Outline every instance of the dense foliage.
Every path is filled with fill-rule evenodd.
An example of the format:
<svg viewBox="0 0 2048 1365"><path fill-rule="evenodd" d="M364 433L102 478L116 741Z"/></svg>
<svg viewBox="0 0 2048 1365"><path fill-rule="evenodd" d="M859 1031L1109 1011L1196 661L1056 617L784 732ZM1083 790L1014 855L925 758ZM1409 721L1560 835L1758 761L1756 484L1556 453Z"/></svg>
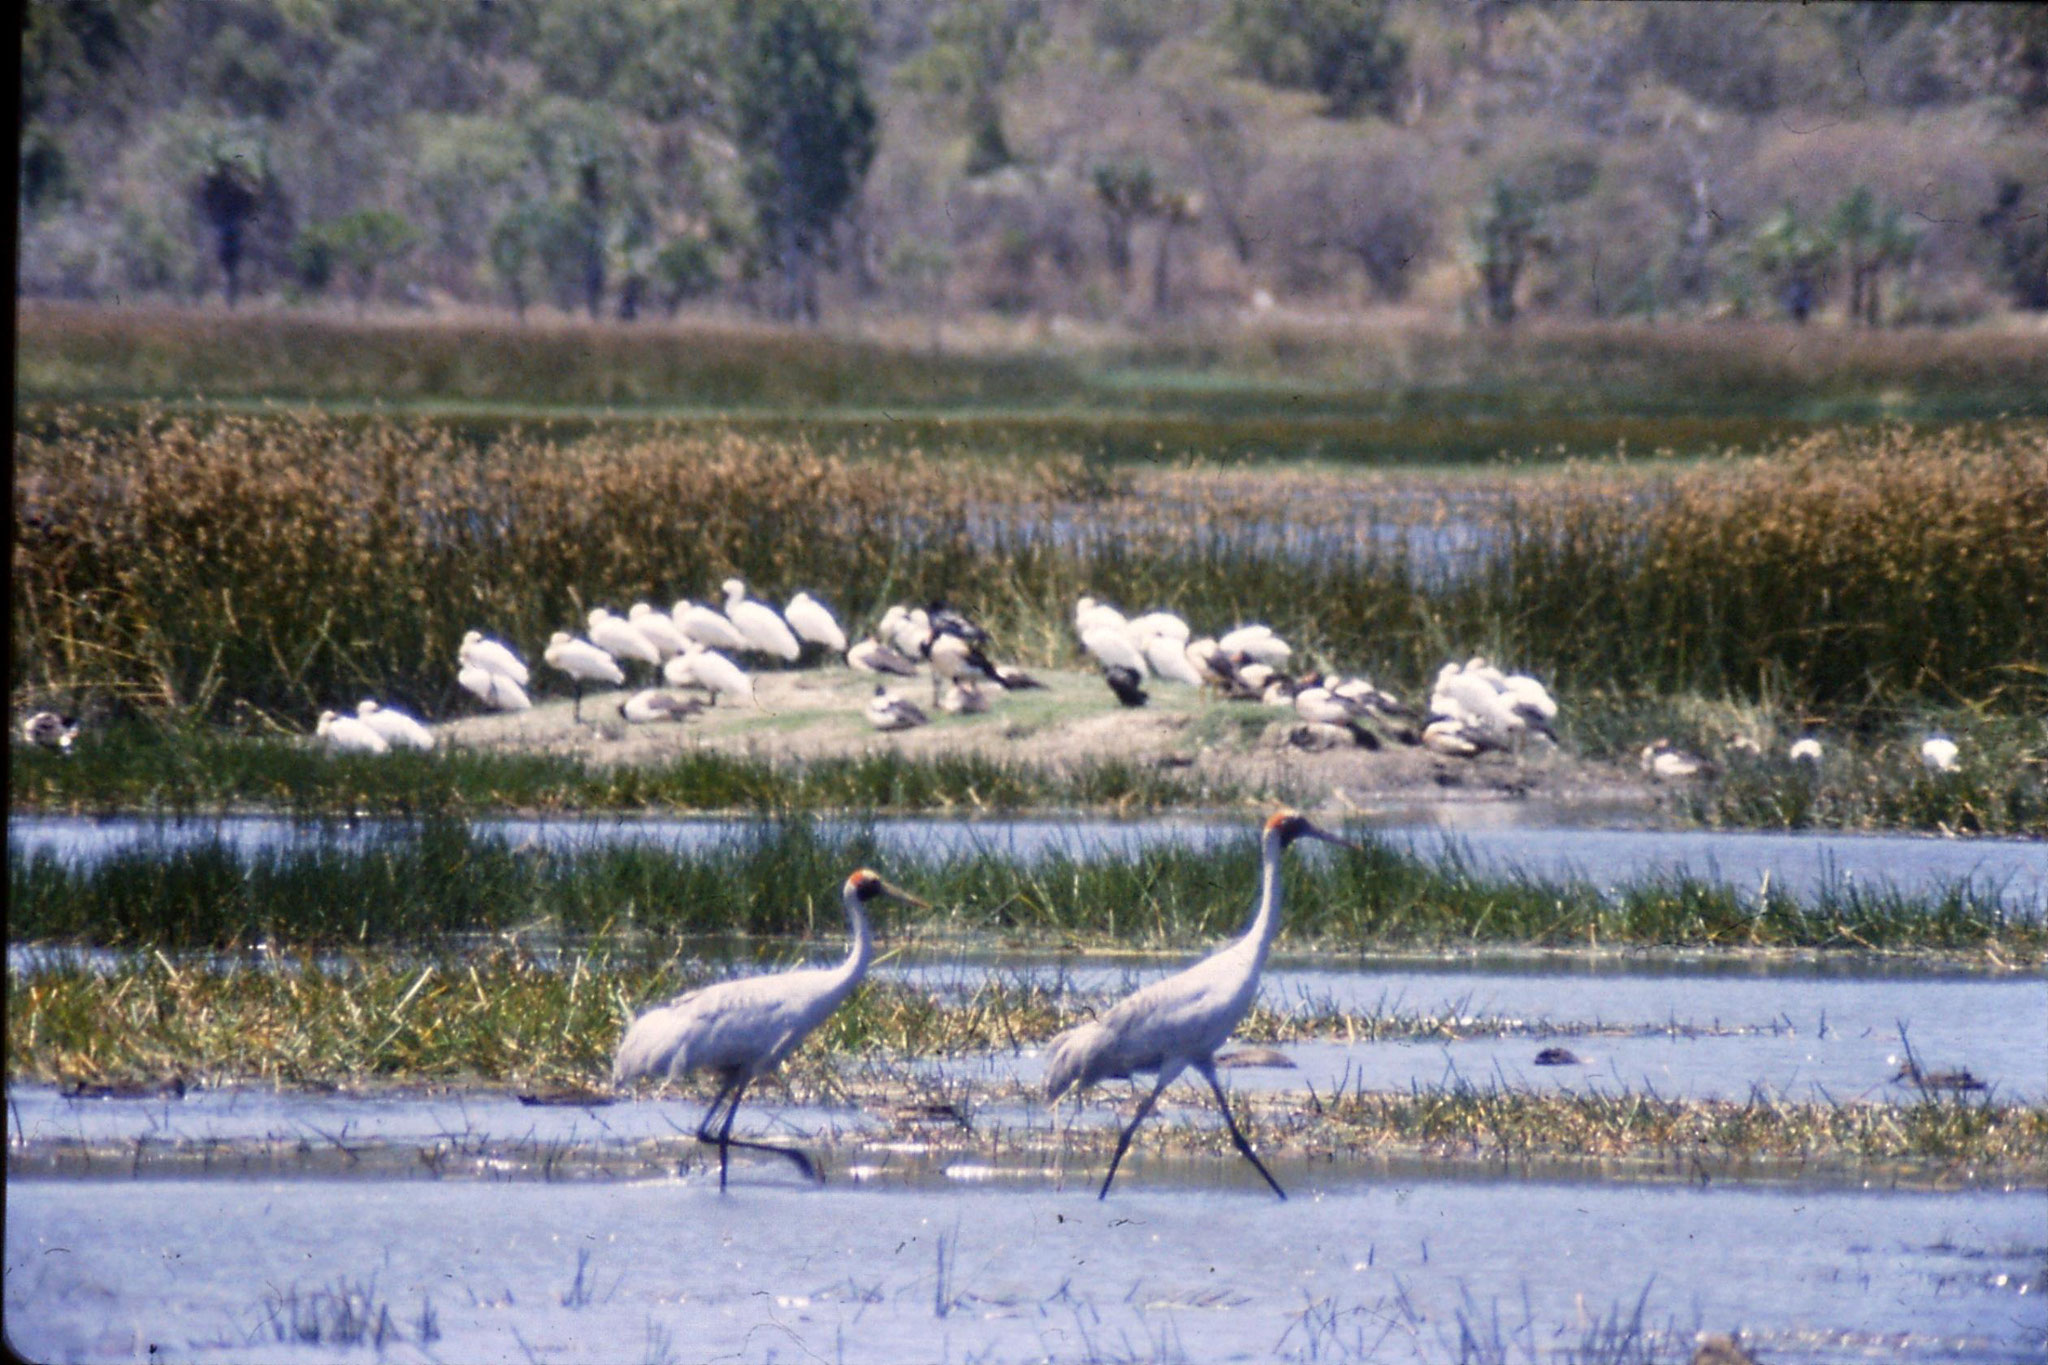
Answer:
<svg viewBox="0 0 2048 1365"><path fill-rule="evenodd" d="M655 307L735 305L782 316L850 306L1146 317L1239 308L1259 297L1321 308L1400 299L1446 316L1760 314L1942 324L2048 306L2048 22L2031 6L1546 5L1506 0L1083 0L517 0L451 6L355 0L32 0L23 29L19 281L25 294L102 300L258 296L576 310L634 318ZM1149 188L1141 199L1098 192L1101 167Z"/></svg>

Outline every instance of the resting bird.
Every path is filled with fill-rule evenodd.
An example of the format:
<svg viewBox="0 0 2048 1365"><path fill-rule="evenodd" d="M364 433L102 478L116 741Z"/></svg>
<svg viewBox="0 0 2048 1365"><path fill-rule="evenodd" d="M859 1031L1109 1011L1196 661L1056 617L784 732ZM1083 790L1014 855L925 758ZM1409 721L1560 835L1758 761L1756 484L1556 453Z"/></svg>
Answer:
<svg viewBox="0 0 2048 1365"><path fill-rule="evenodd" d="M842 898L852 942L848 956L840 965L729 980L691 991L640 1015L627 1030L615 1054L613 1076L617 1086L645 1075L669 1081L701 1067L715 1073L718 1089L695 1134L699 1142L719 1147L719 1189L726 1188L729 1147L737 1147L785 1156L810 1179L822 1180L810 1158L798 1149L730 1137L737 1106L750 1083L773 1070L852 993L867 971L873 949L863 906L882 895L924 907L927 903L889 884L869 869L852 872L843 885ZM725 1105L724 1120L713 1133L713 1119Z"/></svg>
<svg viewBox="0 0 2048 1365"><path fill-rule="evenodd" d="M1103 674L1108 687L1124 707L1133 708L1144 706L1150 698L1141 685L1143 675L1133 668L1109 663L1103 667Z"/></svg>
<svg viewBox="0 0 2048 1365"><path fill-rule="evenodd" d="M1096 1019L1067 1030L1051 1041L1046 1080L1047 1100L1055 1101L1068 1090L1140 1072L1156 1072L1159 1078L1121 1134L1098 1197L1104 1199L1133 1136L1164 1090L1185 1068L1192 1067L1207 1081L1218 1102L1234 1144L1280 1198L1287 1197L1237 1127L1215 1072L1215 1055L1254 1001L1261 969L1279 925L1281 905L1280 863L1283 851L1301 836L1349 847L1354 845L1322 830L1294 810L1282 809L1268 819L1263 830L1261 895L1249 929L1240 938L1191 967L1139 990Z"/></svg>
<svg viewBox="0 0 2048 1365"><path fill-rule="evenodd" d="M866 704L864 714L869 723L879 731L892 731L912 728L928 723L928 718L924 711L913 703L889 693L884 685L877 684L874 694Z"/></svg>

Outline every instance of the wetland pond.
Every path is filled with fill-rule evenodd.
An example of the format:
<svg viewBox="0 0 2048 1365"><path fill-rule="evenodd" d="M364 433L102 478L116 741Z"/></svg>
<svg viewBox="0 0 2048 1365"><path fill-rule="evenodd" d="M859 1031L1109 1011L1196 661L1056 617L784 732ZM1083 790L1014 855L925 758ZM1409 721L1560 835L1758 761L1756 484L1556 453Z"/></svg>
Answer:
<svg viewBox="0 0 2048 1365"><path fill-rule="evenodd" d="M736 1128L814 1151L829 1183L810 1188L784 1163L736 1157L726 1194L689 1141L702 1101L669 1096L608 1104L528 1106L502 1091L315 1093L234 1087L146 1099L83 1099L27 1084L9 1086L5 1306L9 1343L43 1360L746 1361L1687 1361L1699 1333L1732 1332L1771 1365L1865 1360L2037 1362L2048 1347L2048 1196L2037 1187L1896 1188L1883 1173L1637 1178L1497 1164L1269 1153L1285 1204L1214 1137L1214 1105L1186 1079L1163 1097L1155 1125L1202 1141L1136 1144L1107 1202L1094 1199L1102 1148L1133 1092L1112 1083L1054 1111L1037 1099L1038 1047L987 1054L846 1062L846 1077L956 1096L974 1130L970 1150L850 1104L795 1104L773 1084L748 1097ZM1913 1100L1893 1078L1902 1028L1927 1066L1967 1066L2002 1103L2048 1100L2048 988L2037 974L1830 956L1556 955L1506 951L1456 957L1276 955L1259 995L1280 1016L1357 1014L1431 1021L1433 1032L1281 1043L1292 1067L1231 1068L1226 1083L1249 1098L1448 1086L1824 1103ZM1799 894L1834 882L1919 895L1966 879L2028 916L2048 901L2048 849L2037 843L1524 827L1487 810L1446 827L1423 810L1378 831L1480 871L1580 880L1608 889L1677 874ZM1122 857L1163 839L1211 845L1248 836L1242 819L821 823L824 834L866 832L907 856ZM165 822L33 817L10 825L9 856L81 860L218 839L246 857L311 841L405 838L398 826L311 826L265 818ZM1182 958L1036 954L916 945L879 963L877 977L942 998L967 997L991 976L1102 999L1161 974ZM688 851L746 835L746 821L480 821L510 844L561 849L630 838ZM99 953L10 944L12 976ZM1545 1042L1568 1044L1578 1065L1536 1066ZM785 956L836 957L836 940Z"/></svg>

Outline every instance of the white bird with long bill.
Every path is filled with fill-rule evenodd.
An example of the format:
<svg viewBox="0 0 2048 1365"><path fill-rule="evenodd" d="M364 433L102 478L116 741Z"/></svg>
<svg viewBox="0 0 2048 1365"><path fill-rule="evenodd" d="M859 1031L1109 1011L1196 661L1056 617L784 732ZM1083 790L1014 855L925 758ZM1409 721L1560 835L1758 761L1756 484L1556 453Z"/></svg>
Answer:
<svg viewBox="0 0 2048 1365"><path fill-rule="evenodd" d="M478 630L466 631L458 649L458 662L465 667L479 667L517 683L522 688L530 684L529 670L511 649L501 641L483 636Z"/></svg>
<svg viewBox="0 0 2048 1365"><path fill-rule="evenodd" d="M616 1051L613 1070L614 1084L622 1085L642 1076L668 1081L700 1068L713 1072L719 1087L695 1134L699 1142L719 1148L719 1186L725 1188L730 1147L784 1156L808 1178L823 1181L811 1159L798 1149L731 1137L737 1106L750 1083L773 1070L852 993L866 973L873 953L864 906L883 895L920 907L928 904L864 868L853 872L841 887L851 941L849 955L838 965L725 981L695 990L640 1015L627 1030ZM712 1126L722 1106L725 1114L715 1133Z"/></svg>
<svg viewBox="0 0 2048 1365"><path fill-rule="evenodd" d="M746 597L746 584L738 578L729 578L722 583L726 617L745 639L747 649L795 662L801 655L800 642L779 613L765 603Z"/></svg>
<svg viewBox="0 0 2048 1365"><path fill-rule="evenodd" d="M416 718L402 711L386 707L372 699L364 699L358 702L357 718L377 733L393 748L403 747L429 752L435 745L435 736Z"/></svg>
<svg viewBox="0 0 2048 1365"><path fill-rule="evenodd" d="M799 591L791 600L783 614L786 621L800 640L817 644L834 654L843 654L847 648L847 640L843 629L825 606L806 592Z"/></svg>
<svg viewBox="0 0 2048 1365"><path fill-rule="evenodd" d="M580 701L585 682L598 682L616 686L625 683L624 672L608 652L585 640L572 637L564 632L554 632L543 654L544 660L552 667L569 675L574 682L575 700L572 714L580 722Z"/></svg>
<svg viewBox="0 0 2048 1365"><path fill-rule="evenodd" d="M1169 1083L1191 1066L1207 1082L1219 1105L1234 1144L1282 1200L1287 1196L1237 1127L1215 1069L1215 1055L1253 1003L1260 974L1281 920L1281 863L1283 852L1299 838L1313 838L1344 847L1356 846L1321 829L1295 810L1281 809L1266 820L1261 839L1262 868L1260 897L1249 928L1241 937L1191 967L1141 989L1098 1018L1068 1030L1052 1040L1046 1076L1046 1096L1053 1102L1071 1088L1082 1088L1101 1080L1155 1071L1158 1078L1121 1134L1098 1197L1104 1199L1133 1137Z"/></svg>

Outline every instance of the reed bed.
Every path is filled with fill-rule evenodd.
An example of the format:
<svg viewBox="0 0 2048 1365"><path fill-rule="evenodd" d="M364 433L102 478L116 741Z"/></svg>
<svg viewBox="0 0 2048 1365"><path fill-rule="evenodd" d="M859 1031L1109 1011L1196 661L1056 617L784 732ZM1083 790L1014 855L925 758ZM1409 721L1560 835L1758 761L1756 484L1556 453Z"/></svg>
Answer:
<svg viewBox="0 0 2048 1365"><path fill-rule="evenodd" d="M1239 930L1259 874L1254 841L1208 850L1166 846L1126 855L1051 854L1026 863L987 853L955 857L884 857L870 832L833 836L799 819L741 833L698 853L634 844L547 851L521 848L457 821L434 820L361 842L343 841L241 855L220 842L114 852L85 865L44 854L8 859L12 936L128 948L229 949L265 942L313 947L377 944L430 948L445 935L523 932L668 941L687 935L839 936L838 885L853 867L873 865L935 904L932 912L890 912L888 930L1032 946L1082 943L1177 949L1214 942ZM2038 960L2048 928L1965 883L1921 900L1844 883L1805 901L1776 893L1753 899L1730 888L1681 878L1641 882L1608 894L1589 886L1478 874L1457 862L1428 861L1368 837L1356 853L1299 860L1288 869L1287 939L1299 944L1344 948L1513 944L1956 951L2014 964Z"/></svg>
<svg viewBox="0 0 2048 1365"><path fill-rule="evenodd" d="M1172 606L1207 630L1264 618L1316 657L1418 689L1444 659L1477 651L1543 673L1570 694L1778 696L1787 704L1861 715L1962 700L1997 713L2039 710L2048 690L2048 423L1922 433L1904 427L1813 436L1763 458L1718 463L1664 478L1593 473L1525 489L1435 491L1283 481L1271 491L1203 479L1103 480L1074 460L1026 466L965 485L945 462L906 457L885 464L817 453L809 444L659 430L555 440L518 434L479 447L427 421L350 423L311 416L156 418L122 431L61 421L20 441L16 477L11 687L16 703L96 704L225 719L241 704L304 725L320 709L371 692L439 716L460 707L452 648L464 629L486 626L530 653L592 605L700 596L734 572L768 596L821 588L849 621L871 621L887 602L944 596L975 611L1024 662L1071 658L1070 605L1083 591L1128 604Z"/></svg>
<svg viewBox="0 0 2048 1365"><path fill-rule="evenodd" d="M402 1084L504 1085L584 1091L605 1085L611 1046L636 1007L702 977L594 951L546 965L512 945L468 957L424 960L366 953L341 962L294 955L262 967L174 963L161 955L141 956L113 971L59 969L9 977L8 1069L9 1081L150 1087L172 1078L208 1087L253 1082L316 1089ZM1460 1083L1401 1091L1240 1100L1240 1115L1264 1147L1346 1159L1361 1152L1513 1163L1571 1160L1659 1166L1689 1177L1729 1175L1735 1162L1817 1169L1853 1164L1927 1168L1965 1178L2041 1179L2048 1142L2048 1109L2000 1100L1933 1096L1874 1103L1672 1100L1645 1093L1552 1094ZM1099 1002L991 983L957 1003L897 986L871 985L860 992L792 1058L785 1082L796 1096L883 1105L901 1097L902 1085L872 1076L872 1060L1037 1045ZM1303 1021L1296 1027L1356 1041L1441 1035L1442 1020L1350 1015ZM1140 1142L1150 1150L1218 1147L1218 1132L1168 1125L1147 1130ZM1109 1142L1110 1131L1078 1129L1058 1136L1071 1157ZM572 1152L548 1151L548 1169L574 1165ZM697 1076L683 1086L701 1096L709 1083Z"/></svg>

